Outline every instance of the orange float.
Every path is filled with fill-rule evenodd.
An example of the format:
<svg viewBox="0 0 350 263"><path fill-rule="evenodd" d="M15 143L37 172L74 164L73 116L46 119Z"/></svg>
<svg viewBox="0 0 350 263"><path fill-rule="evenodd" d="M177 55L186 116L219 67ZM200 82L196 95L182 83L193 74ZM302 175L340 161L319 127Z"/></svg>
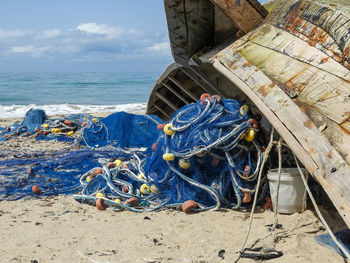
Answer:
<svg viewBox="0 0 350 263"><path fill-rule="evenodd" d="M37 195L39 195L41 192L40 188L36 185L35 184L32 188L32 192Z"/></svg>
<svg viewBox="0 0 350 263"><path fill-rule="evenodd" d="M128 198L130 199L126 200L125 205L127 205L131 207L134 207L139 205L139 202L137 198L135 197L131 197L133 198Z"/></svg>
<svg viewBox="0 0 350 263"><path fill-rule="evenodd" d="M206 101L207 97L210 101L211 96L209 94L205 93L201 95L200 98L201 102L200 100L200 105L202 106L206 105L207 102Z"/></svg>
<svg viewBox="0 0 350 263"><path fill-rule="evenodd" d="M68 120L64 120L64 124L70 126L74 125L73 124L72 121Z"/></svg>
<svg viewBox="0 0 350 263"><path fill-rule="evenodd" d="M158 124L157 127L158 130L163 130L165 125L166 124Z"/></svg>
<svg viewBox="0 0 350 263"><path fill-rule="evenodd" d="M85 120L82 124L82 128L83 127L87 125L87 122Z"/></svg>
<svg viewBox="0 0 350 263"><path fill-rule="evenodd" d="M182 211L186 213L190 213L192 210L192 208L196 208L197 206L195 201L193 200L189 200L185 201L182 205Z"/></svg>
<svg viewBox="0 0 350 263"><path fill-rule="evenodd" d="M153 144L152 147L152 151L156 151L158 143L157 142Z"/></svg>
<svg viewBox="0 0 350 263"><path fill-rule="evenodd" d="M107 207L104 205L104 199L98 198L96 201L96 206L98 210L106 210Z"/></svg>
<svg viewBox="0 0 350 263"><path fill-rule="evenodd" d="M99 174L100 174L104 173L102 171L102 169L98 169L96 170L92 173L91 178L93 178Z"/></svg>
<svg viewBox="0 0 350 263"><path fill-rule="evenodd" d="M248 127L251 127L255 129L258 129L259 125L257 120L255 119L250 119L247 121Z"/></svg>
<svg viewBox="0 0 350 263"><path fill-rule="evenodd" d="M107 164L107 168L110 169L117 167L115 166L117 165L113 162L111 162Z"/></svg>
<svg viewBox="0 0 350 263"><path fill-rule="evenodd" d="M249 203L251 200L251 193L249 192L243 192L244 194L244 196L242 200L243 203Z"/></svg>
<svg viewBox="0 0 350 263"><path fill-rule="evenodd" d="M129 187L126 185L124 185L122 189L123 192L128 193L129 191Z"/></svg>
<svg viewBox="0 0 350 263"><path fill-rule="evenodd" d="M216 99L216 103L220 103L221 101L221 96L217 95L214 95L210 97L210 100L212 104L214 101L214 99Z"/></svg>

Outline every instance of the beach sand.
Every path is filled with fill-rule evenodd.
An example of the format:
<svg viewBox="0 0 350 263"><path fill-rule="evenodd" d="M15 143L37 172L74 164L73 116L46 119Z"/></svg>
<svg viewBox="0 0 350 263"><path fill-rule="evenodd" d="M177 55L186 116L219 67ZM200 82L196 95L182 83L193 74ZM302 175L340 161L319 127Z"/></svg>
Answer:
<svg viewBox="0 0 350 263"><path fill-rule="evenodd" d="M0 262L93 262L97 263L112 262L233 262L242 246L249 225L249 211L220 210L189 214L169 209L148 213L135 213L127 211L98 210L93 206L76 202L72 196L59 195L50 197L30 196L17 201L0 201ZM278 215L279 221L283 228L277 231L278 241L275 248L285 254L280 258L271 260L271 262L344 262L343 258L333 251L317 244L314 240L314 236L325 232L313 209L290 215ZM271 233L266 225L274 224L274 214L270 211L263 211L260 207L254 217L251 233L247 246L259 247L263 246L272 247ZM60 142L38 142L31 138L19 137L0 143L0 150L11 152L19 151L24 152L47 150L70 149L71 145ZM333 208L321 207L322 212L334 231L342 230L346 226ZM5 126L13 122L13 119L0 120L0 126ZM255 262L250 259L242 259L238 262Z"/></svg>

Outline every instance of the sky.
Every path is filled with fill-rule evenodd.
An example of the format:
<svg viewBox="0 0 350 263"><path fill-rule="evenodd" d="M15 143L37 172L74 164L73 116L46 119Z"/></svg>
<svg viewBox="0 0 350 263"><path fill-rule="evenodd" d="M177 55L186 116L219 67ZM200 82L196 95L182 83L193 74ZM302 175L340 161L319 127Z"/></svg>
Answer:
<svg viewBox="0 0 350 263"><path fill-rule="evenodd" d="M169 43L163 0L41 0L2 0L0 11L0 72L118 72L123 71L136 72L140 71L147 72L158 72L163 70L172 60Z"/></svg>

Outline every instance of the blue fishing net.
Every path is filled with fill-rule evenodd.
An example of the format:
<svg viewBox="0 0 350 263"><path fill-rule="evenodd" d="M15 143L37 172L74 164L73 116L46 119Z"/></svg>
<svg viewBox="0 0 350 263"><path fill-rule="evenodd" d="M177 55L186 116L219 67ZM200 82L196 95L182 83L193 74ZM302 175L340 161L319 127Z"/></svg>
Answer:
<svg viewBox="0 0 350 263"><path fill-rule="evenodd" d="M65 151L49 152L37 152L29 154L21 154L17 153L10 156L8 152L1 154L0 167L0 200L16 200L28 195L35 195L32 191L33 185L37 185L41 190L41 194L46 196L51 195L77 193L81 188L80 179L81 175L97 166L108 162L110 158L130 158L131 155L121 150L109 147L110 148L102 148L97 150L87 149L74 150L69 152ZM5 155L8 158L4 160Z"/></svg>
<svg viewBox="0 0 350 263"><path fill-rule="evenodd" d="M96 148L108 145L125 148L136 147L145 147L149 148L158 137L161 132L156 128L158 123L164 123L159 117L152 115L137 115L124 112L118 112L113 114L112 114L107 117L95 122L90 121L83 131L82 138L78 140L81 144Z"/></svg>
<svg viewBox="0 0 350 263"><path fill-rule="evenodd" d="M98 175L94 175L94 170L87 173L80 179L84 188L80 194L74 197L79 201L94 201L101 196L107 205L113 209L127 209L138 212L143 211L150 211L163 207L172 207L177 206L189 200L194 200L199 210L215 209L222 207L238 208L249 206L254 195L258 194L259 199L264 198L267 185L263 180L264 187L257 194L255 190L256 181L261 161L261 147L254 138L257 131L257 122L249 117L246 107L237 101L208 96L208 97L193 104L187 105L176 112L164 127L157 125L165 131L155 140L152 146L153 152L145 159L135 155L130 159L110 167L104 166ZM140 206L132 207L129 201L136 198Z"/></svg>

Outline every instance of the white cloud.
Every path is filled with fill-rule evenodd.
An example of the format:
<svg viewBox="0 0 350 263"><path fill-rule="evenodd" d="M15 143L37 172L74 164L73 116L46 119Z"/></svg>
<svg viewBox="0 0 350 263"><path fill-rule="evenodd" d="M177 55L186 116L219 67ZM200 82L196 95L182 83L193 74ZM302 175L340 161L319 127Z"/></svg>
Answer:
<svg viewBox="0 0 350 263"><path fill-rule="evenodd" d="M50 38L56 37L60 35L61 34L61 30L57 29L49 29L51 30L46 30L42 32L43 37Z"/></svg>
<svg viewBox="0 0 350 263"><path fill-rule="evenodd" d="M147 48L150 50L151 50L159 52L166 52L170 51L170 45L168 41L164 42L162 42L153 44L153 45Z"/></svg>
<svg viewBox="0 0 350 263"><path fill-rule="evenodd" d="M81 31L87 34L94 34L105 35L109 38L111 39L119 37L123 32L124 31L120 28L116 27L112 27L104 24L88 23L84 23L77 26L76 29L77 30Z"/></svg>
<svg viewBox="0 0 350 263"><path fill-rule="evenodd" d="M34 51L35 50L34 46L30 45L25 45L27 46L16 46L11 48L11 51L14 53L30 53Z"/></svg>
<svg viewBox="0 0 350 263"><path fill-rule="evenodd" d="M43 54L51 49L50 47L35 47L32 45L28 45L24 46L15 46L11 48L11 52L15 53L30 54L34 56L39 56L43 55Z"/></svg>
<svg viewBox="0 0 350 263"><path fill-rule="evenodd" d="M21 37L29 34L29 32L18 30L10 30L8 31L0 29L0 39L4 39L15 38Z"/></svg>

